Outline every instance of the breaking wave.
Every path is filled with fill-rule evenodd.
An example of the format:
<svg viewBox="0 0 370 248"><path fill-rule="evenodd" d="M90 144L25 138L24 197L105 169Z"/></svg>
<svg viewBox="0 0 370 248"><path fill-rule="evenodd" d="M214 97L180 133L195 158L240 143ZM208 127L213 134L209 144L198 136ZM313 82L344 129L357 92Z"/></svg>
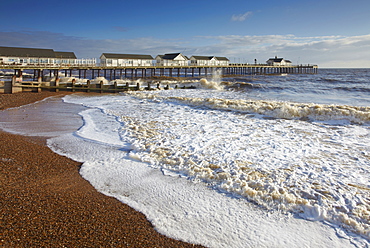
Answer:
<svg viewBox="0 0 370 248"><path fill-rule="evenodd" d="M202 87L208 89L223 90L224 88L219 82L211 81L210 81L206 79L201 79L199 82Z"/></svg>
<svg viewBox="0 0 370 248"><path fill-rule="evenodd" d="M368 238L370 224L368 202L368 185L357 176L369 172L365 165L370 153L365 145L368 141L367 127L353 125L348 132L345 125L339 126L312 125L308 122L290 121L290 119L343 120L360 123L370 122L370 107L359 107L296 103L286 102L186 97L157 95L145 92L131 94L149 105L161 105L160 113L147 114L151 117L143 121L141 117L119 116L125 127L125 137L130 136L131 149L130 158L146 162L165 171L178 173L194 180L201 180L221 191L239 195L268 209L277 209L283 212L292 212L308 220L325 220L345 227ZM277 119L245 118L232 112L244 112L274 117Z"/></svg>
<svg viewBox="0 0 370 248"><path fill-rule="evenodd" d="M370 107L362 107L343 105L332 105L308 103L300 103L276 101L256 100L217 99L215 98L201 98L179 97L166 97L144 93L132 93L137 97L149 99L157 98L163 98L161 100L176 101L194 106L201 106L215 109L226 110L230 110L258 114L275 118L288 119L297 119L315 121L347 121L356 124L365 124L370 123Z"/></svg>

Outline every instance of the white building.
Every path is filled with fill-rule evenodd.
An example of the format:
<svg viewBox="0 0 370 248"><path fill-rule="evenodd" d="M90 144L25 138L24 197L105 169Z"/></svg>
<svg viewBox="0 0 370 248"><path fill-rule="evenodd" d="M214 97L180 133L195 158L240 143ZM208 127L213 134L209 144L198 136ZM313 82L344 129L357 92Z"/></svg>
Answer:
<svg viewBox="0 0 370 248"><path fill-rule="evenodd" d="M100 56L100 65L109 67L114 66L112 67L120 66L124 67L131 66L153 66L153 57L150 55L125 54L104 53Z"/></svg>
<svg viewBox="0 0 370 248"><path fill-rule="evenodd" d="M267 63L267 64L271 66L289 66L293 63L289 60L286 60L282 58L278 58L276 55L275 58L271 58L265 62Z"/></svg>
<svg viewBox="0 0 370 248"><path fill-rule="evenodd" d="M73 52L54 52L56 59L54 60L54 64L69 65L76 65L77 59L77 58Z"/></svg>
<svg viewBox="0 0 370 248"><path fill-rule="evenodd" d="M97 64L97 59L95 58L90 58L86 59L82 58L83 59L77 59L75 60L75 64L79 66L96 66Z"/></svg>
<svg viewBox="0 0 370 248"><path fill-rule="evenodd" d="M8 47L0 47L0 64L17 65L48 65L65 64L74 65L77 58L73 52L56 52L52 49L42 49L30 48Z"/></svg>
<svg viewBox="0 0 370 248"><path fill-rule="evenodd" d="M171 53L173 54L157 55L156 58L156 65L159 66L188 66L189 64L189 58L184 55L180 53Z"/></svg>
<svg viewBox="0 0 370 248"><path fill-rule="evenodd" d="M207 56L192 56L190 59L190 65L197 66L225 66L229 65L229 59L228 59L225 57Z"/></svg>

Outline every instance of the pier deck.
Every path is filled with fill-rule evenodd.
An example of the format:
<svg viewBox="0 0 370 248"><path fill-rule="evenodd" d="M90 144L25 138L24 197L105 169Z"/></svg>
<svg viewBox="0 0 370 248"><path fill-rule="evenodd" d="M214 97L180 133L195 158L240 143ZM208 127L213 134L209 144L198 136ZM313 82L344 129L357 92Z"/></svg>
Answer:
<svg viewBox="0 0 370 248"><path fill-rule="evenodd" d="M34 77L42 76L48 71L58 76L58 72L64 72L65 76L71 76L73 71L78 71L79 77L86 77L87 71L91 72L92 77L97 76L109 76L111 80L116 79L112 77L143 77L164 76L166 75L171 77L173 76L194 77L197 75L206 75L211 74L213 70L217 69L222 70L222 75L275 74L285 73L294 74L313 74L317 73L318 67L317 65L302 65L280 66L272 66L261 64L231 64L227 66L151 66L119 67L86 66L81 65L79 66L59 65L55 66L49 65L0 65L0 69L14 70L14 75L19 75L22 71L29 70L34 70Z"/></svg>
<svg viewBox="0 0 370 248"><path fill-rule="evenodd" d="M88 85L78 85L73 82L69 84L59 84L59 77L62 75L66 77L75 77L89 79L94 79L98 77L103 77L111 81L117 79L127 78L131 79L142 78L167 77L204 77L211 76L215 70L220 70L220 74L224 76L239 75L284 74L316 74L318 71L318 65L274 66L255 64L231 64L227 66L152 66L120 67L82 66L57 65L59 66L47 65L0 65L0 70L14 70L11 82L2 82L3 86L0 86L0 93L12 93L26 90L39 91L43 89L52 90L56 91L61 90L82 91L89 92L93 91L98 92L114 92L137 89L141 86L135 85L117 86L116 82L113 86L104 85L101 81L99 84L90 84L88 80ZM30 81L23 81L23 71L33 75ZM54 77L54 82L45 82L45 76Z"/></svg>

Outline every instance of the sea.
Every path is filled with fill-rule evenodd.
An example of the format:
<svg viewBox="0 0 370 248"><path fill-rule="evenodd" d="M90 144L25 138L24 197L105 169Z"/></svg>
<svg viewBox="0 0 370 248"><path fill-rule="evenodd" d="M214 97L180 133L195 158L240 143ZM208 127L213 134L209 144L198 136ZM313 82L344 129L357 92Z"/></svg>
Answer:
<svg viewBox="0 0 370 248"><path fill-rule="evenodd" d="M46 109L39 106L51 101L58 106L43 119L61 119L66 127L70 116L78 114L78 121L61 133L54 129L62 128L55 125L46 143L55 152L83 163L79 173L100 192L113 197L143 213L158 232L173 238L208 247L370 247L370 69L319 69L317 74L248 75L223 77L217 69L208 77L177 81L163 79L158 81L162 90L145 90L112 94L71 94L58 100L54 98L15 109L27 114L30 109ZM24 134L49 136L40 130L28 130L25 126L19 127L11 117L0 121L0 127L7 131ZM136 85L137 81L122 78L114 81Z"/></svg>

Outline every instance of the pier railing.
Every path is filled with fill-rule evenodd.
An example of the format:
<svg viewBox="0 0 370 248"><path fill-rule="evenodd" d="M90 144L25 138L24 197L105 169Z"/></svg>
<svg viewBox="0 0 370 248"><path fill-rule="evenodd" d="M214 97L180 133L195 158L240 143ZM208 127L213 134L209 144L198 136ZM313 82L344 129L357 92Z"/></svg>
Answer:
<svg viewBox="0 0 370 248"><path fill-rule="evenodd" d="M42 78L48 71L51 76L58 78L60 73L66 77L71 77L76 72L78 72L78 78L87 78L89 74L90 79L103 76L107 79L112 80L122 78L143 78L160 76L177 77L194 77L209 76L216 70L221 70L221 74L224 76L233 75L245 75L268 74L280 74L284 73L291 74L316 74L318 70L318 65L281 65L249 64L231 64L226 66L143 66L130 66L122 67L118 66L114 67L100 66L85 66L63 65L47 65L0 65L0 69L14 70L14 75L21 77L24 70L33 71L33 79L35 80L40 77Z"/></svg>
<svg viewBox="0 0 370 248"><path fill-rule="evenodd" d="M235 68L233 67L242 68L259 68L257 67L266 68L318 68L318 66L309 64L305 65L279 65L257 64L240 64L218 65L185 65L157 66L113 66L91 65L80 65L58 64L24 64L26 65L18 64L0 64L0 69L27 70L37 69L56 70L67 70L71 69L74 70L85 69L90 70L119 69L171 69L169 68L175 69L180 68L184 69L186 68L190 69L209 68Z"/></svg>

